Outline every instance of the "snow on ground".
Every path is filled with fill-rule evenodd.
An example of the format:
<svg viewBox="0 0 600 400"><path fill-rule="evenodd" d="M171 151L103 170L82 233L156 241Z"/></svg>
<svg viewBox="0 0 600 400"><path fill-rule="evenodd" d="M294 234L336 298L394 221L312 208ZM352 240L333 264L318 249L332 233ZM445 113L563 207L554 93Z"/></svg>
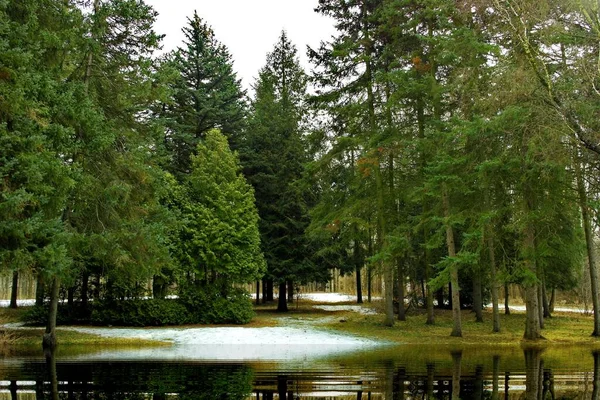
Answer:
<svg viewBox="0 0 600 400"><path fill-rule="evenodd" d="M327 303L355 302L356 302L356 295L352 295L339 293L333 293L317 292L315 293L300 293L299 296L300 300L309 300L314 302ZM375 300L380 300L382 297L373 296L372 299Z"/></svg>
<svg viewBox="0 0 600 400"><path fill-rule="evenodd" d="M123 351L105 350L91 357L102 359L118 358L123 359L141 359L230 360L290 360L314 358L347 352L369 349L384 344L377 341L319 330L309 326L305 328L281 327L247 328L239 327L205 328L158 328L150 329L73 327L68 329L110 337L138 338L174 342L172 347L147 348Z"/></svg>
<svg viewBox="0 0 600 400"><path fill-rule="evenodd" d="M35 299L26 299L20 300L21 299L17 300L17 306L31 306L35 304ZM10 304L10 300L0 300L0 307L9 307Z"/></svg>

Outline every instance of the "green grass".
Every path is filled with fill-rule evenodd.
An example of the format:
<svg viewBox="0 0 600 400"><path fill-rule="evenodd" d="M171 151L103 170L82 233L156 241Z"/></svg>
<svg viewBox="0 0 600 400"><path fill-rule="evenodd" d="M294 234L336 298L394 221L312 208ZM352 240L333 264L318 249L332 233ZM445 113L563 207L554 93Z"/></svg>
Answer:
<svg viewBox="0 0 600 400"><path fill-rule="evenodd" d="M60 346L85 346L91 349L97 346L112 346L124 348L147 346L167 346L171 343L157 341L127 338L104 337L96 335L57 328L57 340ZM40 350L44 328L10 329L0 328L0 353L15 352L23 353L34 349ZM23 307L16 309L0 308L0 325L8 323L19 322L23 314L27 311L27 307Z"/></svg>
<svg viewBox="0 0 600 400"><path fill-rule="evenodd" d="M403 344L430 344L455 346L486 345L500 346L529 345L534 343L522 341L525 324L525 317L524 313L500 314L501 332L497 333L492 332L491 311L484 312L484 323L475 323L475 315L469 311L462 311L461 315L462 323L462 337L458 338L449 336L452 329L452 314L450 310L435 310L435 325L425 325L425 315L421 314L408 316L406 321L396 321L394 327L384 326L382 315L361 315L350 312L337 312L338 318L327 326L331 329L370 338L375 338ZM541 330L546 340L536 341L536 346L545 347L555 345L581 345L592 346L600 348L600 339L590 336L593 329L593 318L589 316L569 314L557 314L551 318L545 320L545 329Z"/></svg>

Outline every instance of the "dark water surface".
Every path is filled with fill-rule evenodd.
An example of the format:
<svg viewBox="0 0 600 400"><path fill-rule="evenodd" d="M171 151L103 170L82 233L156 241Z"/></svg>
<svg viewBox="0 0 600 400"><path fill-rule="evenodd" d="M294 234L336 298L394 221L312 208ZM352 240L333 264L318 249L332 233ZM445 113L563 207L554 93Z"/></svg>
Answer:
<svg viewBox="0 0 600 400"><path fill-rule="evenodd" d="M599 399L600 354L584 348L568 348L543 351L513 348L501 350L468 348L463 350L409 346L403 346L320 359L297 360L292 362L240 361L219 362L215 361L127 361L115 359L87 361L80 356L76 358L59 353L46 359L42 355L30 357L8 356L0 359L0 399L272 399L484 399Z"/></svg>

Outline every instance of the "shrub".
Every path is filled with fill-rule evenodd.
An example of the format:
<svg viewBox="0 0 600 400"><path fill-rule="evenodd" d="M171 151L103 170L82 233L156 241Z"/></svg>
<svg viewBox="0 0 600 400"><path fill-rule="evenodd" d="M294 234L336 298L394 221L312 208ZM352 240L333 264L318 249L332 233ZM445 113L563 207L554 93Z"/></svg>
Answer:
<svg viewBox="0 0 600 400"><path fill-rule="evenodd" d="M254 314L251 301L247 293L241 289L232 289L225 298L216 287L209 286L191 287L184 289L179 299L152 299L108 300L91 303L84 309L79 303L70 307L66 304L59 304L57 319L57 325L74 324L84 324L124 326L154 326L196 324L245 324L251 321ZM46 325L48 313L48 303L43 306L35 306L28 310L23 319L29 325Z"/></svg>
<svg viewBox="0 0 600 400"><path fill-rule="evenodd" d="M251 321L254 314L251 301L247 293L241 289L231 289L225 298L216 287L208 286L185 288L180 295L180 300L186 307L192 317L192 323L205 324L245 324Z"/></svg>
<svg viewBox="0 0 600 400"><path fill-rule="evenodd" d="M88 305L87 308L77 303L72 306L64 303L59 303L57 315L57 325L76 324L84 324L89 322L91 311L91 305ZM35 305L25 312L22 319L27 325L38 326L46 325L49 311L49 304L45 303L43 306Z"/></svg>
<svg viewBox="0 0 600 400"><path fill-rule="evenodd" d="M95 306L91 316L91 323L97 325L136 326L149 326L180 325L185 324L190 322L190 317L185 306L176 300L168 299L148 299L146 300L132 300L108 301L99 303Z"/></svg>

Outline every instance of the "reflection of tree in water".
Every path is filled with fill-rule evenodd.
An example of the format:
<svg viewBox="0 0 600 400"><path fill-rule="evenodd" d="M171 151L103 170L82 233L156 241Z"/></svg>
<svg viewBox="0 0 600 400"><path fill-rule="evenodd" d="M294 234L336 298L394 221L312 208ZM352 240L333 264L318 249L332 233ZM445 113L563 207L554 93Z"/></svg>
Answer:
<svg viewBox="0 0 600 400"><path fill-rule="evenodd" d="M252 392L253 373L249 366L239 365L214 364L146 363L113 362L115 363L57 363L53 354L48 354L46 364L31 363L24 365L28 375L19 377L20 380L36 380L36 399L56 399L60 398L77 399L148 399L150 394L156 400L168 398L187 399L215 399L238 400L247 399Z"/></svg>
<svg viewBox="0 0 600 400"><path fill-rule="evenodd" d="M491 354L488 359L477 358L477 362L469 362L468 353L452 352L435 362L418 363L413 360L388 359L373 363L331 365L331 369L285 370L240 364L155 362L119 362L82 363L56 362L54 355L49 354L46 362L25 361L22 370L3 375L0 366L0 381L4 381L7 395L12 399L23 399L23 390L35 390L37 394L31 396L37 399L151 399L155 400L182 399L296 400L300 398L307 400L321 399L342 400L477 399L494 400L507 399L548 400L584 397L578 391L582 382L569 378L565 382L561 377L559 393L555 393L553 371L546 366L539 349L526 349L518 359ZM593 352L594 370L593 390L588 391L585 397L600 400L600 352ZM22 387L22 381L30 382L27 388ZM565 383L572 384L571 389L563 387Z"/></svg>

